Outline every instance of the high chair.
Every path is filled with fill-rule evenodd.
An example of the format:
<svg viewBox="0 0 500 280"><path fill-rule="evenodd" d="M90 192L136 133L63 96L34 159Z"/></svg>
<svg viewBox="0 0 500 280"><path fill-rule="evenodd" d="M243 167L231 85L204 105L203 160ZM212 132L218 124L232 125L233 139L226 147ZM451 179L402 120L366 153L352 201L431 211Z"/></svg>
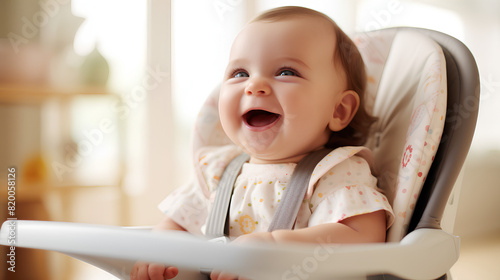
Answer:
<svg viewBox="0 0 500 280"><path fill-rule="evenodd" d="M352 38L358 46L367 67L368 83L365 107L379 119L372 127L367 146L372 149L380 187L392 203L396 219L387 236L387 244L333 245L319 244L297 245L265 245L257 244L238 246L214 242L183 232L150 232L149 230L69 223L33 221L7 221L2 225L0 244L10 246L12 230L15 230L15 246L58 251L82 260L105 270L121 279L128 279L131 266L137 260L175 265L183 270L176 279L207 279L198 272L205 269L224 270L254 279L447 279L449 270L459 257L459 237L452 235L452 228L441 229L441 221L446 206L452 210L450 215L453 221L460 189L454 187L469 149L475 127L479 102L479 78L476 63L470 51L459 41L445 34L425 29L402 27L355 34ZM195 148L208 145L221 145L230 143L220 127L217 110L218 89L208 99L197 120L194 139Z"/></svg>

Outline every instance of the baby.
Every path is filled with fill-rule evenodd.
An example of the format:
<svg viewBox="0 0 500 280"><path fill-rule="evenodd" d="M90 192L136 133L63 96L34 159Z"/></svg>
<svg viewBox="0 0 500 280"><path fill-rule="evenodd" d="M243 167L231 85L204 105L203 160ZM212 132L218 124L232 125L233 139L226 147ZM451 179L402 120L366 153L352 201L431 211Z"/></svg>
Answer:
<svg viewBox="0 0 500 280"><path fill-rule="evenodd" d="M355 45L329 17L316 11L298 7L280 7L266 12L247 24L234 41L220 92L219 103L220 120L224 131L235 145L204 148L197 152L199 162L197 167L202 179L187 185L171 194L159 206L166 216L156 228L163 230L183 230L202 235L220 177L228 163L243 151L250 156L249 162L244 164L235 184L229 212L229 233L235 242L301 242L314 243L327 241L333 243L384 242L387 228L392 224L394 215L386 198L377 188L376 179L371 173L371 155L369 150L361 146L365 141L368 130L373 121L362 105L366 79L363 61ZM309 153L325 148L333 149L315 168L306 195L298 213L293 230L266 231L297 163ZM154 264L137 263L132 272L131 279L171 279L177 275L177 268ZM215 271L211 275L212 280L239 279L236 275Z"/></svg>

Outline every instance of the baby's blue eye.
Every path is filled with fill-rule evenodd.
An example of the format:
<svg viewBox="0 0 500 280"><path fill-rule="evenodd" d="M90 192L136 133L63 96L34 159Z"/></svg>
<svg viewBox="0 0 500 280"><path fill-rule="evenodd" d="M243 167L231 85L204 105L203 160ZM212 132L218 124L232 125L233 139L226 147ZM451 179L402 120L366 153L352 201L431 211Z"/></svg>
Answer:
<svg viewBox="0 0 500 280"><path fill-rule="evenodd" d="M233 76L235 78L249 77L248 73L240 71L240 72L235 73Z"/></svg>
<svg viewBox="0 0 500 280"><path fill-rule="evenodd" d="M283 70L279 72L279 76L297 76L297 74L291 70Z"/></svg>

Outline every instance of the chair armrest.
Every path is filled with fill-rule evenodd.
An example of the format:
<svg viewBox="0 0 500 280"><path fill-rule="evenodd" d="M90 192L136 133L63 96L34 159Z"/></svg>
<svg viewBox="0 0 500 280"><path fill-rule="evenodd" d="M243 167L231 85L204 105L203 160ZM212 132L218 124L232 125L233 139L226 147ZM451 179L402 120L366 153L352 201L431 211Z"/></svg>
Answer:
<svg viewBox="0 0 500 280"><path fill-rule="evenodd" d="M16 221L13 229L11 221L5 221L0 232L0 244L10 246L9 241L15 229L15 246L56 251L61 252L90 263L107 271L122 279L128 279L131 267L136 260L169 264L190 270L198 270L202 268L212 268L229 271L255 279L332 279L347 277L373 275L386 273L405 278L418 279L434 279L446 273L459 257L459 238L437 229L421 229L415 230L398 243L339 245L320 244L316 245L279 244L261 244L237 245L209 242L204 238L184 232L169 231L161 232L153 232L120 227L71 223L32 221Z"/></svg>

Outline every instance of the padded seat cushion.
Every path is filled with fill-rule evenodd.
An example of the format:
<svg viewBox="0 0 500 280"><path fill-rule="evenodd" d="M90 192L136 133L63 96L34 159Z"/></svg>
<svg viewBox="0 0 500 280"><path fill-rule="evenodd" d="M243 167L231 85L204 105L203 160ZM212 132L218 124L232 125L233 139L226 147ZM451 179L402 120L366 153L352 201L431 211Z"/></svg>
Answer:
<svg viewBox="0 0 500 280"><path fill-rule="evenodd" d="M379 119L372 127L370 136L366 144L373 151L379 187L385 191L388 198L392 203L396 219L388 234L388 241L399 241L405 235L418 197L439 145L446 115L446 63L441 47L430 38L416 31L389 29L357 34L353 38L363 57L367 70L368 79L366 104L368 111Z"/></svg>

